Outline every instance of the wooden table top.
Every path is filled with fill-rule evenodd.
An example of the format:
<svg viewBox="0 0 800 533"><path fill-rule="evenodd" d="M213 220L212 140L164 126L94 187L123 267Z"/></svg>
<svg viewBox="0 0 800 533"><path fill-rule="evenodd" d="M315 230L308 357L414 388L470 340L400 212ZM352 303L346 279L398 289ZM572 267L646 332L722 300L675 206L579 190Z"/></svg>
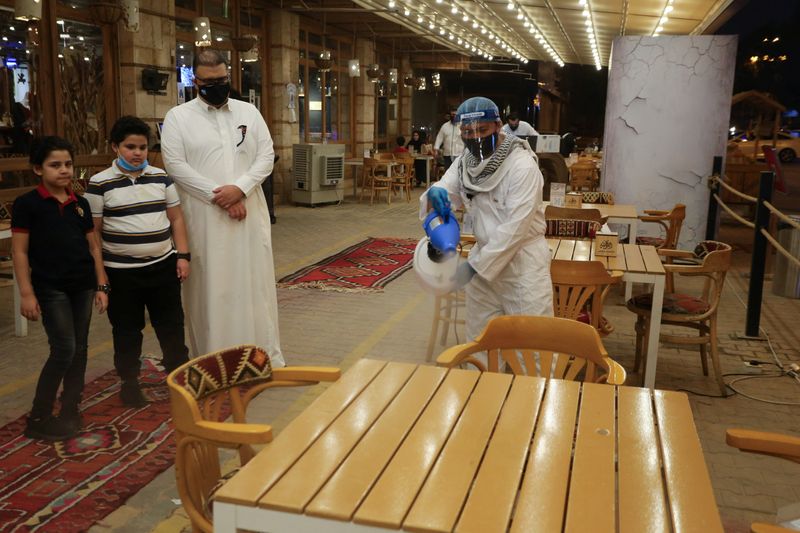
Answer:
<svg viewBox="0 0 800 533"><path fill-rule="evenodd" d="M348 523L411 531L499 532L562 531L622 532L683 531L722 532L721 523L687 397L682 393L454 369L362 359L331 386L215 494L216 501L263 509L284 511L289 517L320 517L343 522L335 531L346 531Z"/></svg>
<svg viewBox="0 0 800 533"><path fill-rule="evenodd" d="M620 218L629 219L638 219L638 215L635 206L630 204L601 204L583 203L581 207L583 209L598 209L602 217ZM545 206L549 205L550 201L543 201Z"/></svg>
<svg viewBox="0 0 800 533"><path fill-rule="evenodd" d="M627 272L660 275L665 275L665 271L655 247L647 245L619 244L616 257L596 256L595 251L595 240L581 240L548 238L547 240L553 259L581 261L601 261L608 270L616 270Z"/></svg>

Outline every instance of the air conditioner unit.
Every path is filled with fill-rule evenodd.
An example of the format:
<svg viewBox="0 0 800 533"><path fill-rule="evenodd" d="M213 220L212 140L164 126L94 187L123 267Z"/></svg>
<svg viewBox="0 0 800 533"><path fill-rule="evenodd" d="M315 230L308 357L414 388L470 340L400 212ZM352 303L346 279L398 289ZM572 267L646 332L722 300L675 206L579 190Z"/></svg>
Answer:
<svg viewBox="0 0 800 533"><path fill-rule="evenodd" d="M292 178L293 182L292 201L299 204L312 205L341 201L343 197L343 189L345 146L341 144L293 144Z"/></svg>

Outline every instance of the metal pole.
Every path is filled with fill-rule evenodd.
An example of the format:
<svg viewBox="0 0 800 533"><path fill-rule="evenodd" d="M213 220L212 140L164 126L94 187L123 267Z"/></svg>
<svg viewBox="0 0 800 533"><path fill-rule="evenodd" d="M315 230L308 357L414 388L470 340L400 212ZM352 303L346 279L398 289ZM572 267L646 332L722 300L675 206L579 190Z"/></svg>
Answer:
<svg viewBox="0 0 800 533"><path fill-rule="evenodd" d="M709 184L710 193L709 194L709 204L707 216L706 236L705 237L706 240L716 240L719 220L719 207L714 197L714 194L720 195L721 186L715 181ZM712 176L721 179L723 158L720 156L715 156L713 160L712 172Z"/></svg>
<svg viewBox="0 0 800 533"><path fill-rule="evenodd" d="M758 201L756 211L754 240L752 256L750 282L748 296L745 333L749 337L759 337L761 305L763 293L763 285L768 241L761 233L761 229L768 229L770 217L770 211L762 204L766 201L771 201L774 177L774 173L766 171L760 173L760 183Z"/></svg>

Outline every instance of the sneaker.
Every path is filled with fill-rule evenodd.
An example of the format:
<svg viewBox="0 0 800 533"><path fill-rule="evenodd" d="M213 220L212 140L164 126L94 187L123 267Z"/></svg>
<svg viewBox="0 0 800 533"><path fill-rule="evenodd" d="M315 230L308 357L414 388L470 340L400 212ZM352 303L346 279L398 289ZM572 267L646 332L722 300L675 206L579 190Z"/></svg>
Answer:
<svg viewBox="0 0 800 533"><path fill-rule="evenodd" d="M83 428L83 420L82 416L79 411L75 410L66 410L62 409L57 418L67 426L70 429L77 433Z"/></svg>
<svg viewBox="0 0 800 533"><path fill-rule="evenodd" d="M37 419L28 418L27 424L24 434L27 438L51 441L58 441L67 439L76 435L77 431L70 427L63 421L50 415L49 416Z"/></svg>
<svg viewBox="0 0 800 533"><path fill-rule="evenodd" d="M138 380L133 380L129 381L123 381L120 391L120 397L123 404L130 407L142 407L148 404L149 402L145 395L142 392Z"/></svg>

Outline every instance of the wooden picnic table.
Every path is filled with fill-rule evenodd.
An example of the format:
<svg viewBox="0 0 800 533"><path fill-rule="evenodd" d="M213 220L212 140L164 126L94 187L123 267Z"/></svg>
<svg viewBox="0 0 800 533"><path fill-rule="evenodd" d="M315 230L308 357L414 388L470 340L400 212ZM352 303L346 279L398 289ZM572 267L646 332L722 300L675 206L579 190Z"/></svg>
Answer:
<svg viewBox="0 0 800 533"><path fill-rule="evenodd" d="M654 388L660 335L662 308L666 276L664 267L654 246L619 243L616 257L596 256L594 246L595 240L547 239L553 259L580 261L600 261L609 269L623 272L622 280L630 286L634 282L652 285L653 293L653 304L646 348L646 363L643 383L645 387ZM629 297L626 287L626 298Z"/></svg>
<svg viewBox="0 0 800 533"><path fill-rule="evenodd" d="M600 532L723 531L688 399L683 393L436 367L362 359L333 384L217 492L214 502L214 531L222 533L241 529L276 533L409 531L475 533L509 532Z"/></svg>

